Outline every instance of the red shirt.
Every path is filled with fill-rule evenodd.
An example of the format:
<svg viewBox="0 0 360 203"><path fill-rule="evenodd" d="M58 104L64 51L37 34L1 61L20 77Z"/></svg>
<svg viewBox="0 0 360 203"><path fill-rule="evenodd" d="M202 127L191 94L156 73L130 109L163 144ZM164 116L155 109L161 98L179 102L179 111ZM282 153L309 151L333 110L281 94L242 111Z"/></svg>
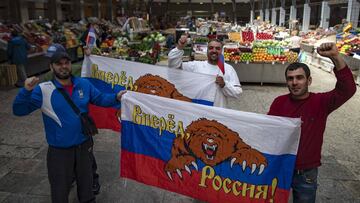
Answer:
<svg viewBox="0 0 360 203"><path fill-rule="evenodd" d="M301 117L302 122L301 129L301 134L295 168L299 170L314 168L321 165L321 151L323 140L323 134L325 130L326 122L328 115L343 104L354 95L356 91L356 87L350 68L346 67L339 71L334 70L337 81L335 88L331 91L323 93L310 93L308 98L301 100L295 100L291 98L290 94L279 96L273 102L270 108L269 115L289 117L296 118Z"/></svg>
<svg viewBox="0 0 360 203"><path fill-rule="evenodd" d="M64 85L63 88L69 93L70 97L72 96L73 88L73 84L69 85Z"/></svg>

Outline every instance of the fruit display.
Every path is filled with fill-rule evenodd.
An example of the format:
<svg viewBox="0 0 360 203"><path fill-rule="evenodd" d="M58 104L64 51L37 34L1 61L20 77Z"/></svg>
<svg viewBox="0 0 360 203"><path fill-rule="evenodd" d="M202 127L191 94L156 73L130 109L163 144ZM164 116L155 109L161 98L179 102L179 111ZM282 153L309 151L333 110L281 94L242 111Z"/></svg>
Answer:
<svg viewBox="0 0 360 203"><path fill-rule="evenodd" d="M225 48L224 51L224 57L225 61L236 61L240 60L239 51L239 49L235 48Z"/></svg>
<svg viewBox="0 0 360 203"><path fill-rule="evenodd" d="M153 33L149 35L144 38L143 39L144 42L152 43L153 42L157 42L161 43L165 41L166 39L161 33L157 32Z"/></svg>
<svg viewBox="0 0 360 203"><path fill-rule="evenodd" d="M112 39L109 38L101 42L100 48L104 49L113 47L114 41L116 40Z"/></svg>
<svg viewBox="0 0 360 203"><path fill-rule="evenodd" d="M253 48L253 61L256 62L285 62L287 61L287 57L288 56L284 55L284 49L280 47L271 47L265 48L261 47L257 47Z"/></svg>
<svg viewBox="0 0 360 203"><path fill-rule="evenodd" d="M197 44L205 44L209 42L207 41L209 41L207 37L198 37L194 39L194 43Z"/></svg>
<svg viewBox="0 0 360 203"><path fill-rule="evenodd" d="M253 54L251 53L245 52L247 53L241 53L240 56L240 61L243 62L252 62L253 60Z"/></svg>
<svg viewBox="0 0 360 203"><path fill-rule="evenodd" d="M298 54L296 52L288 51L290 52L285 52L284 55L285 55L288 62L291 63L296 62L298 59Z"/></svg>
<svg viewBox="0 0 360 203"><path fill-rule="evenodd" d="M274 57L272 55L265 53L266 54L260 53L256 53L254 54L253 55L253 61L256 62L272 62L274 61Z"/></svg>
<svg viewBox="0 0 360 203"><path fill-rule="evenodd" d="M240 42L241 40L241 33L239 32L229 32L228 35L229 40L237 42Z"/></svg>
<svg viewBox="0 0 360 203"><path fill-rule="evenodd" d="M280 63L284 62L287 62L288 61L286 56L284 55L272 55L273 57L273 61L278 62L282 62Z"/></svg>
<svg viewBox="0 0 360 203"><path fill-rule="evenodd" d="M253 42L254 40L254 33L251 31L244 31L240 32L242 33L242 41L245 42Z"/></svg>
<svg viewBox="0 0 360 203"><path fill-rule="evenodd" d="M285 50L281 47L268 47L267 49L267 53L271 55L283 55L284 51Z"/></svg>
<svg viewBox="0 0 360 203"><path fill-rule="evenodd" d="M128 48L124 47L116 47L116 53L120 56L127 57L128 55Z"/></svg>
<svg viewBox="0 0 360 203"><path fill-rule="evenodd" d="M256 47L264 48L275 47L284 47L288 46L289 42L287 41L270 40L264 40L260 41L257 41L253 42L253 48Z"/></svg>
<svg viewBox="0 0 360 203"><path fill-rule="evenodd" d="M256 35L256 39L259 40L269 40L273 39L273 35L268 33L264 33L258 32Z"/></svg>
<svg viewBox="0 0 360 203"><path fill-rule="evenodd" d="M349 39L341 40L336 43L336 45L338 48L340 53L347 55L350 55L354 53L360 53L360 38L356 36Z"/></svg>
<svg viewBox="0 0 360 203"><path fill-rule="evenodd" d="M129 40L125 37L117 37L114 42L113 45L113 46L117 48L119 47L126 46L128 44Z"/></svg>
<svg viewBox="0 0 360 203"><path fill-rule="evenodd" d="M253 48L252 52L253 50L253 54L266 54L267 52L267 48Z"/></svg>
<svg viewBox="0 0 360 203"><path fill-rule="evenodd" d="M79 44L77 37L70 29L66 28L64 29L64 33L66 40L66 48L72 48L78 46Z"/></svg>
<svg viewBox="0 0 360 203"><path fill-rule="evenodd" d="M253 48L253 61L256 62L264 62L266 58L267 60L268 58L267 49L265 48Z"/></svg>

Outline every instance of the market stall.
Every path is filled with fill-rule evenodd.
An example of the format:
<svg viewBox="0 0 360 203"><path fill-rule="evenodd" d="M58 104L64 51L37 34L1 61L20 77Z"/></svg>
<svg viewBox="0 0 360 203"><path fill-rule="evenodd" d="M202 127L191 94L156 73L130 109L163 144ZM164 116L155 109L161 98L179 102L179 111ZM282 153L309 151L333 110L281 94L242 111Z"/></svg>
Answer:
<svg viewBox="0 0 360 203"><path fill-rule="evenodd" d="M288 43L286 41L282 41L263 39L258 40L259 34L250 44L248 40L252 38L247 30L245 36L247 40L245 44L237 46L233 43L229 45L229 43L224 45L224 57L226 61L233 66L241 82L254 82L263 84L264 83L285 83L284 73L288 63L295 62L297 59L297 53L290 51L286 48ZM229 38L239 38L233 32Z"/></svg>
<svg viewBox="0 0 360 203"><path fill-rule="evenodd" d="M273 83L282 84L286 83L284 75L285 70L288 64L289 63L236 63L230 62L229 64L233 66L241 82L258 83L262 84L265 83Z"/></svg>
<svg viewBox="0 0 360 203"><path fill-rule="evenodd" d="M360 65L360 29L352 29L351 26L346 26L342 32L337 34L331 30L326 30L320 29L312 31L305 35L302 41L301 46L302 53L301 54L300 61L321 69L328 72L332 72L334 65L330 59L322 57L316 52L316 48L321 44L325 42L331 42L336 43L337 46L341 55L349 67L353 72L358 84L360 83L359 69Z"/></svg>
<svg viewBox="0 0 360 203"><path fill-rule="evenodd" d="M11 30L15 30L26 39L26 41L30 44L31 48L28 52L28 62L25 67L28 76L40 74L49 70L49 61L44 55L48 47L52 43L60 43L65 47L73 62L80 60L83 56L79 52L79 47L80 45L78 39L83 27L82 25L75 23L67 23L61 24L57 22L50 23L47 19L41 19L39 20L33 20L20 24L12 24L6 25L0 24L0 63L4 63L8 61L6 51L8 42L11 38Z"/></svg>

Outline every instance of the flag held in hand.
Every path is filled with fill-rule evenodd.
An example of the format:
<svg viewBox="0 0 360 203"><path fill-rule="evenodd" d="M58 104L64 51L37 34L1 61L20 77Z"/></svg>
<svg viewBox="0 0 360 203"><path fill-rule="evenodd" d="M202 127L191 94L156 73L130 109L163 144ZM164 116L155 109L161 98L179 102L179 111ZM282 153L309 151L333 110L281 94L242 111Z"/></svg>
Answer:
<svg viewBox="0 0 360 203"><path fill-rule="evenodd" d="M220 54L219 56L218 63L219 64L217 64L222 73L225 74L225 70L224 66L225 66L224 62L224 58L223 54Z"/></svg>
<svg viewBox="0 0 360 203"><path fill-rule="evenodd" d="M89 30L86 40L86 44L88 47L92 47L96 46L96 39L95 30L92 26Z"/></svg>

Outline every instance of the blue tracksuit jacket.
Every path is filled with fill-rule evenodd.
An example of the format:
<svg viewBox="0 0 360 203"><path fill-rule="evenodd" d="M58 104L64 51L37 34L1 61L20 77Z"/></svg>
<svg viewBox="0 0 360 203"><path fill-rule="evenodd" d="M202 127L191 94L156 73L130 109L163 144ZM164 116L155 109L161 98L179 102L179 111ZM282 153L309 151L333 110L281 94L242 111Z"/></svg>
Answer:
<svg viewBox="0 0 360 203"><path fill-rule="evenodd" d="M13 106L13 113L18 116L22 116L27 115L39 108L41 108L47 141L49 145L55 147L66 148L78 145L90 138L82 134L81 122L79 116L76 114L60 92L56 88L52 82L48 81L39 84L31 91L22 88L16 97ZM71 98L81 112L88 112L88 104L91 103L100 106L106 107L120 105L115 94L106 94L102 93L91 84L88 80L77 77L72 77L73 87L73 92ZM61 84L55 80L56 87L62 88Z"/></svg>

